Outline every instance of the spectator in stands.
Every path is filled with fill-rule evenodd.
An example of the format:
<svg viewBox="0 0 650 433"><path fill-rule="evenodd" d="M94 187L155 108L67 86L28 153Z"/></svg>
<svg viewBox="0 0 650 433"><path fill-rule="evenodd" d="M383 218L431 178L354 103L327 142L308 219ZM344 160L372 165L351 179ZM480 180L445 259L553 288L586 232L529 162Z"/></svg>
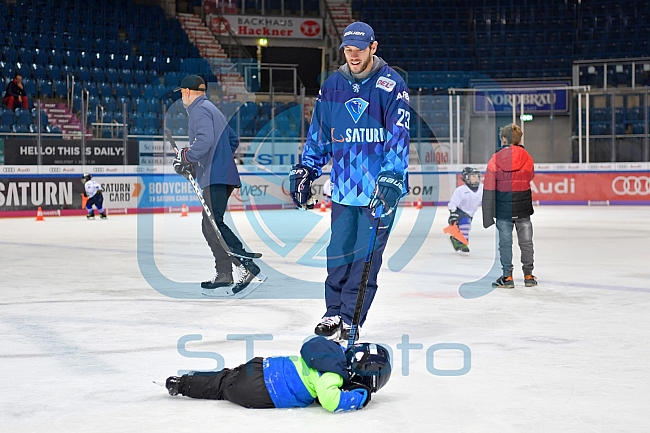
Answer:
<svg viewBox="0 0 650 433"><path fill-rule="evenodd" d="M514 288L512 256L513 226L517 231L517 236L523 267L525 287L537 286L537 279L532 273L534 266L533 229L530 217L533 213L532 193L530 184L534 176L534 161L522 144L523 131L517 124L511 124L500 129L501 148L491 157L486 170L482 200L483 226L487 228L496 223L499 240L499 253L503 274L491 285L496 288Z"/></svg>
<svg viewBox="0 0 650 433"><path fill-rule="evenodd" d="M21 107L26 110L28 109L28 98L25 91L24 87L22 83L22 76L16 72L14 79L8 83L3 101L4 105L13 110Z"/></svg>
<svg viewBox="0 0 650 433"><path fill-rule="evenodd" d="M216 276L210 281L206 281L201 284L202 289L213 289L232 286L232 294L236 294L245 289L260 272L260 268L250 258L239 258L229 255L218 237L222 237L230 251L243 257L253 257L254 255L245 251L242 243L224 221L228 200L233 191L241 186L241 182L234 158L234 153L239 144L238 138L219 109L206 97L206 83L199 75L188 75L182 81L180 86L174 90L182 92L182 104L187 110L189 119L188 130L190 146L182 149L173 162L175 171L188 179L192 175L202 190L205 201L211 212L220 234L216 234L208 216L203 212L202 231L215 259ZM233 265L239 269L239 278L233 277Z"/></svg>

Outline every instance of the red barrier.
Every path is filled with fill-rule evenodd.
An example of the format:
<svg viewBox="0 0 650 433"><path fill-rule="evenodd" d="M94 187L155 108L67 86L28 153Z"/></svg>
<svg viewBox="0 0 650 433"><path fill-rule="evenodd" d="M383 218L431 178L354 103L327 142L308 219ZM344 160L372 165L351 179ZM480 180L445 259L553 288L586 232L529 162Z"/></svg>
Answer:
<svg viewBox="0 0 650 433"><path fill-rule="evenodd" d="M646 172L580 172L536 173L532 184L533 200L538 201L542 204L592 204L596 203L611 204L650 204L650 173Z"/></svg>

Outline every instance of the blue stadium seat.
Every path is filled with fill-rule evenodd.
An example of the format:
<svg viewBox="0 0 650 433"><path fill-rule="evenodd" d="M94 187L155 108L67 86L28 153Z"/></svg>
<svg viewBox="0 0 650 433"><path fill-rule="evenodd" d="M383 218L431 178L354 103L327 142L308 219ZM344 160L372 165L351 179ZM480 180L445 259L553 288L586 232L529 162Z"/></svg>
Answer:
<svg viewBox="0 0 650 433"><path fill-rule="evenodd" d="M59 97L63 97L67 96L67 85L65 80L61 80L55 79L53 82L54 93Z"/></svg>
<svg viewBox="0 0 650 433"><path fill-rule="evenodd" d="M14 124L12 127L12 131L15 133L29 133L29 125L21 124Z"/></svg>
<svg viewBox="0 0 650 433"><path fill-rule="evenodd" d="M90 71L87 67L81 66L79 67L78 67L76 72L77 78L79 81L86 82L91 80L91 75Z"/></svg>
<svg viewBox="0 0 650 433"><path fill-rule="evenodd" d="M157 135L158 133L157 128L153 127L146 127L144 131L144 135Z"/></svg>
<svg viewBox="0 0 650 433"><path fill-rule="evenodd" d="M146 84L147 80L145 72L142 70L136 70L134 73L134 79L135 83L140 84Z"/></svg>
<svg viewBox="0 0 650 433"><path fill-rule="evenodd" d="M33 64L32 67L32 77L35 79L43 79L47 77L47 72L44 66L42 65Z"/></svg>
<svg viewBox="0 0 650 433"><path fill-rule="evenodd" d="M27 95L36 95L37 93L37 86L35 81L29 78L29 74L26 78L23 74L23 84Z"/></svg>
<svg viewBox="0 0 650 433"><path fill-rule="evenodd" d="M42 79L40 79L36 82L38 83L39 91L39 95L42 97L52 97L53 95L53 89L52 82L48 80Z"/></svg>
<svg viewBox="0 0 650 433"><path fill-rule="evenodd" d="M122 69L121 72L121 79L122 83L127 84L129 84L133 82L133 74L131 70L129 69Z"/></svg>
<svg viewBox="0 0 650 433"><path fill-rule="evenodd" d="M128 92L125 85L122 83L118 82L113 84L113 90L116 97L123 97L127 96Z"/></svg>
<svg viewBox="0 0 650 433"><path fill-rule="evenodd" d="M132 83L127 85L128 93L129 91L129 96L132 98L138 98L142 96L142 91L141 87L137 84L136 83Z"/></svg>
<svg viewBox="0 0 650 433"><path fill-rule="evenodd" d="M14 124L16 120L15 115L12 111L7 109L3 109L1 117L1 123L4 125L10 126Z"/></svg>
<svg viewBox="0 0 650 433"><path fill-rule="evenodd" d="M115 99L111 96L102 96L101 101L102 99L102 104L104 107L106 111L112 112L116 110L117 110L117 104Z"/></svg>
<svg viewBox="0 0 650 433"><path fill-rule="evenodd" d="M110 84L106 82L99 82L97 85L98 90L102 97L111 96L113 96L113 92L112 88Z"/></svg>
<svg viewBox="0 0 650 433"><path fill-rule="evenodd" d="M115 83L119 81L119 75L116 69L112 68L110 68L105 71L106 73L106 81L110 83Z"/></svg>

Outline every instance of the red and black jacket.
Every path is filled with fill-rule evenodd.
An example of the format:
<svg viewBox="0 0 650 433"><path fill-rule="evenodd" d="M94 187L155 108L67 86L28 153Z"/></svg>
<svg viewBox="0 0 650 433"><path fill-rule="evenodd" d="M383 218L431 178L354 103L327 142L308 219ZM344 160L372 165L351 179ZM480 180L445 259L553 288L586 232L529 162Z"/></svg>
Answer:
<svg viewBox="0 0 650 433"><path fill-rule="evenodd" d="M503 146L493 155L488 164L484 180L484 190L482 202L483 224L486 229L494 223L494 218L501 219L524 218L533 214L532 195L530 183L534 176L534 161L522 145Z"/></svg>

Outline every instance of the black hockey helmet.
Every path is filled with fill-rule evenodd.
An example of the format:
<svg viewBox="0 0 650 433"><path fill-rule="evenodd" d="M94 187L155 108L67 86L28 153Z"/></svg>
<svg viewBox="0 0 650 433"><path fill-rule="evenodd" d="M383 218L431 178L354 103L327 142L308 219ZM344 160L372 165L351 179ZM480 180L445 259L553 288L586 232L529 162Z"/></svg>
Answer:
<svg viewBox="0 0 650 433"><path fill-rule="evenodd" d="M477 189L479 187L481 178L481 173L474 167L465 167L462 172L461 178L467 186L473 189ZM476 174L477 179L472 183L471 176Z"/></svg>
<svg viewBox="0 0 650 433"><path fill-rule="evenodd" d="M388 349L378 344L370 343L358 343L347 349L346 354L348 368L351 383L359 383L369 388L371 393L376 392L384 386L390 378L392 368Z"/></svg>
<svg viewBox="0 0 650 433"><path fill-rule="evenodd" d="M92 175L88 173L84 173L81 178L84 183L92 179Z"/></svg>

